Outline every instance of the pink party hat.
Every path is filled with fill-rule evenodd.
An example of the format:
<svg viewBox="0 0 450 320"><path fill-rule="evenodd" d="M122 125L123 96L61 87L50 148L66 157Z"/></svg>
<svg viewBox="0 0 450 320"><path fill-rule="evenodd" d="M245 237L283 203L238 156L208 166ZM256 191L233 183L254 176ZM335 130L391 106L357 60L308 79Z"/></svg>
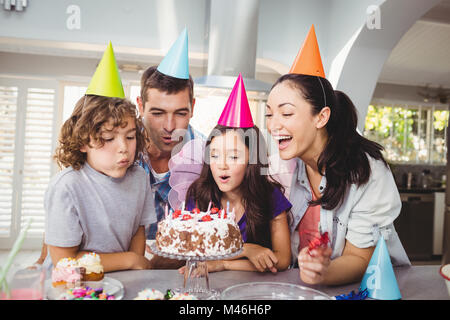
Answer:
<svg viewBox="0 0 450 320"><path fill-rule="evenodd" d="M253 127L254 125L245 89L242 77L240 73L219 119L218 122L219 125L236 128L246 128Z"/></svg>

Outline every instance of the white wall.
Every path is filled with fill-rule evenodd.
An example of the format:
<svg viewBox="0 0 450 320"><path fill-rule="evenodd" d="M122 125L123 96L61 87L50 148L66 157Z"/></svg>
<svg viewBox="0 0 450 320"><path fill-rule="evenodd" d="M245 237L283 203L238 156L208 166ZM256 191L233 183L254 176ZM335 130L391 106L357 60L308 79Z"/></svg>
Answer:
<svg viewBox="0 0 450 320"><path fill-rule="evenodd" d="M311 1L307 0L281 0L277 1L269 0L261 0L260 7L258 38L257 57L273 60L283 65L286 73L288 71L298 52L312 24L314 24L323 60L327 61L328 41L328 31L330 11L330 0L324 0Z"/></svg>
<svg viewBox="0 0 450 320"><path fill-rule="evenodd" d="M204 39L205 29L206 0L191 0L187 1L167 0L135 0L131 1L91 0L39 0L37 1L28 1L28 7L22 12L0 10L0 37L9 37L29 39L78 42L98 44L104 44L111 40L113 45L148 48L156 48L166 51L177 36L186 25L189 31L189 43L191 51L205 51L205 43ZM80 30L70 30L65 26L70 14L66 13L67 8L74 4L80 7Z"/></svg>
<svg viewBox="0 0 450 320"><path fill-rule="evenodd" d="M195 77L206 74L208 41L209 0L136 0L132 1L84 0L40 0L28 2L29 6L22 13L0 10L0 73L39 74L60 78L69 77L90 77L108 41L112 40L118 62L138 63L144 67L159 63L169 47L184 27L188 28L191 71ZM335 87L347 93L353 100L359 112L359 128L362 128L368 106L384 63L395 45L416 20L440 0L315 0L260 0L256 76L258 80L273 82L280 74L288 71L311 25L315 27L326 75ZM379 5L381 12L381 30L368 30L365 25L367 14L366 10L369 5ZM65 26L69 16L66 12L67 6L76 3L81 11L80 30L70 30ZM123 79L137 80L140 75L123 73ZM18 51L25 55L16 55ZM51 58L57 56L66 58Z"/></svg>

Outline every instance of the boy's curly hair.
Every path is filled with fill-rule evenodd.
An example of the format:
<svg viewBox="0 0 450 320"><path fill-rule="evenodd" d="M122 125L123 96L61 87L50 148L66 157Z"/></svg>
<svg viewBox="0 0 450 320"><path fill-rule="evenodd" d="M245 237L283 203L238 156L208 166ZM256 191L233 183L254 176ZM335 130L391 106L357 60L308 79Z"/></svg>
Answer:
<svg viewBox="0 0 450 320"><path fill-rule="evenodd" d="M59 143L55 151L54 157L57 163L60 168L71 166L76 170L80 170L86 160L86 153L79 151L83 146L88 145L93 141L99 143L100 147L104 145L105 141L101 137L101 131L102 125L111 121L114 127L125 127L127 124L125 120L127 117L131 117L135 120L136 130L136 153L134 158L135 162L140 152L144 151L148 141L148 137L141 120L137 115L136 106L127 99L115 98L92 95L84 95L77 103L71 116L63 125L60 131L59 139Z"/></svg>

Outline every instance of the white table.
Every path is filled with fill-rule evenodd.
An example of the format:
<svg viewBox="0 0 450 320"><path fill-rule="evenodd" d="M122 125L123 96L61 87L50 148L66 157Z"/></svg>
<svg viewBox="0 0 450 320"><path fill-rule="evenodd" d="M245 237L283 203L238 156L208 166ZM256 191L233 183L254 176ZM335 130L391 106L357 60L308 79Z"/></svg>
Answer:
<svg viewBox="0 0 450 320"><path fill-rule="evenodd" d="M449 296L443 279L439 274L439 265L427 265L424 266L398 267L394 268L397 280L403 300L449 300ZM312 288L323 292L331 296L350 293L353 290L358 291L360 282L341 286L307 285L300 280L298 269L291 269L277 274L240 271L226 271L211 273L209 275L209 281L211 289L222 291L229 286L246 282L271 281L297 284ZM130 270L124 271L107 273L106 276L119 280L124 286L125 289L124 300L130 300L136 297L138 292L146 288L153 288L164 292L168 289L183 287L183 275L179 274L177 270Z"/></svg>

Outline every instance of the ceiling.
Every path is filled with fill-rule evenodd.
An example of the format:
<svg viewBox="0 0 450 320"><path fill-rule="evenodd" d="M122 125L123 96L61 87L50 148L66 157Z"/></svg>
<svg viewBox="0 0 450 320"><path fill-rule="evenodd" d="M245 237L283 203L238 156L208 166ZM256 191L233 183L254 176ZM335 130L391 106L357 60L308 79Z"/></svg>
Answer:
<svg viewBox="0 0 450 320"><path fill-rule="evenodd" d="M390 54L379 76L378 83L395 84L411 86L425 86L450 88L450 0L443 0L429 11L408 30ZM0 38L0 47L1 51L20 53L42 54L51 51L55 55L67 56L72 55L79 57L91 58L95 63L103 49L103 45L70 42L60 43L55 48L55 41L27 40L9 38L5 39ZM141 61L146 64L159 62L163 54L159 51L146 48L136 48L115 46L115 53L124 61L131 61L135 64ZM205 61L208 53L190 53L190 62L199 76L204 71ZM259 78L274 68L264 67L265 59L257 59ZM260 79L271 83L271 79ZM148 57L155 57L151 62ZM276 62L270 61L271 66ZM280 69L286 68L283 65Z"/></svg>
<svg viewBox="0 0 450 320"><path fill-rule="evenodd" d="M408 30L393 50L390 55L383 68L377 82L417 86L425 86L450 88L450 0L444 0L429 11Z"/></svg>

